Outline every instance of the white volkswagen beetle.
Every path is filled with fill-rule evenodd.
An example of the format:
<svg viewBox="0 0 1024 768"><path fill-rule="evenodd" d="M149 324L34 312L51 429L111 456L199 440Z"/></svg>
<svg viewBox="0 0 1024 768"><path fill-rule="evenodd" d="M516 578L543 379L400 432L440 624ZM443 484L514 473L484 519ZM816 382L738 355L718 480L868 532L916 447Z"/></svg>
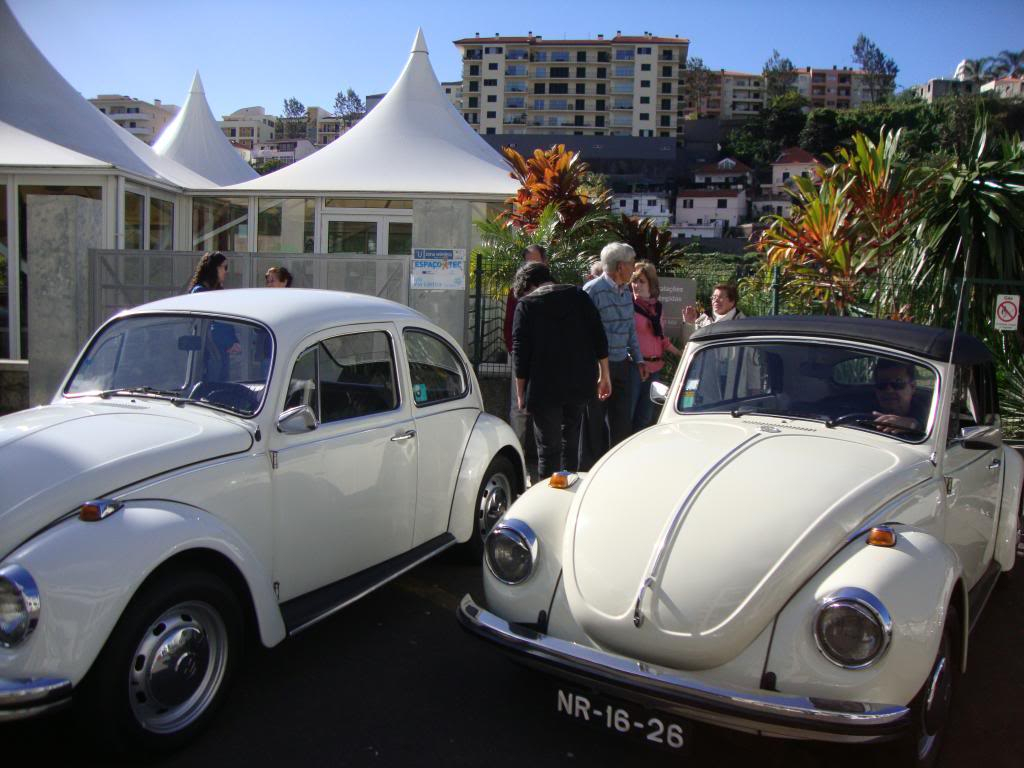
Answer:
<svg viewBox="0 0 1024 768"><path fill-rule="evenodd" d="M255 289L209 292L163 300L121 313L96 331L50 405L0 418L0 721L30 716L74 699L102 739L125 748L159 749L181 743L210 718L236 665L247 631L271 647L458 541L482 555L482 537L524 485L524 461L515 435L505 423L484 413L479 387L465 356L449 336L419 313L390 301L328 291Z"/></svg>
<svg viewBox="0 0 1024 768"><path fill-rule="evenodd" d="M968 636L999 573L1011 570L1016 553L1024 460L1002 444L991 355L977 339L948 331L894 322L838 318L776 317L719 323L695 334L683 357L658 423L610 450L585 478L559 477L530 489L494 528L485 543L485 609L466 596L458 613L464 626L527 662L543 666L566 680L550 703L553 712L671 749L686 750L694 737L693 721L776 737L852 742L882 741L912 764L932 764L937 756L959 672L967 667Z"/></svg>

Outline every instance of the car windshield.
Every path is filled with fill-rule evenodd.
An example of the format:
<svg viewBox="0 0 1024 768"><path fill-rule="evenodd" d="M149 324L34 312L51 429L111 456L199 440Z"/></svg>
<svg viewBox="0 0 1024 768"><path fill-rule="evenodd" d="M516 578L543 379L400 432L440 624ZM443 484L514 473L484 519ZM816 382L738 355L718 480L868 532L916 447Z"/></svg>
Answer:
<svg viewBox="0 0 1024 768"><path fill-rule="evenodd" d="M248 416L258 411L265 391L273 354L272 336L264 327L234 319L189 315L135 315L114 322L93 340L64 390L65 397L127 394L170 399L179 402L213 406Z"/></svg>
<svg viewBox="0 0 1024 768"><path fill-rule="evenodd" d="M737 418L752 414L819 420L832 428L841 426L874 431L914 443L925 439L931 428L932 399L936 390L936 371L901 357L877 354L837 344L804 342L742 342L704 347L695 354L685 374L676 407L679 413L726 412Z"/></svg>

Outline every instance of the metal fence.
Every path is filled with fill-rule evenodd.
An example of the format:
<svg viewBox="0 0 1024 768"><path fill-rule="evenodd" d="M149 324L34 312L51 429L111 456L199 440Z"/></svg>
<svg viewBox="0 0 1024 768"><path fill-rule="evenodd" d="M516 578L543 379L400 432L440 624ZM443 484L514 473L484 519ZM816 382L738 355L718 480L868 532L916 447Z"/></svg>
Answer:
<svg viewBox="0 0 1024 768"><path fill-rule="evenodd" d="M270 266L283 266L292 273L294 287L350 291L389 299L404 304L409 304L409 257L371 257L336 254L274 254L226 253L231 264L226 287L262 287L265 273ZM193 252L122 250L95 250L90 250L91 287L89 313L92 328L123 309L185 292L200 254Z"/></svg>

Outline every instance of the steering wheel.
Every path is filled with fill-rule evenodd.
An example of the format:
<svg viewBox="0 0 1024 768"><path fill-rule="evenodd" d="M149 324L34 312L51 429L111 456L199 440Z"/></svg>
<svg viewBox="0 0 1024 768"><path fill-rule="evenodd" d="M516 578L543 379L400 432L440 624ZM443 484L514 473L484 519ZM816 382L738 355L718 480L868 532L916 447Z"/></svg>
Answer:
<svg viewBox="0 0 1024 768"><path fill-rule="evenodd" d="M247 387L241 384L233 382L201 381L195 384L189 394L189 399L195 400L220 406L233 410L244 412L250 412L254 410L256 403L256 395Z"/></svg>
<svg viewBox="0 0 1024 768"><path fill-rule="evenodd" d="M865 412L850 412L829 420L827 425L832 427L853 422L869 422L874 423L875 417L873 413Z"/></svg>

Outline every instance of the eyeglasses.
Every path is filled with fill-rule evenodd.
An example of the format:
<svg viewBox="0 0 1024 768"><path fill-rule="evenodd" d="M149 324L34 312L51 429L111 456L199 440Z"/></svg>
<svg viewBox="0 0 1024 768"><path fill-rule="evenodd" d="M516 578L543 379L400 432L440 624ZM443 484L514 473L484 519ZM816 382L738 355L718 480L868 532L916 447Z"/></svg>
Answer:
<svg viewBox="0 0 1024 768"><path fill-rule="evenodd" d="M883 391L887 389L895 391L902 391L908 384L907 380L903 379L895 379L890 381L879 381L875 382L875 388L881 391Z"/></svg>

